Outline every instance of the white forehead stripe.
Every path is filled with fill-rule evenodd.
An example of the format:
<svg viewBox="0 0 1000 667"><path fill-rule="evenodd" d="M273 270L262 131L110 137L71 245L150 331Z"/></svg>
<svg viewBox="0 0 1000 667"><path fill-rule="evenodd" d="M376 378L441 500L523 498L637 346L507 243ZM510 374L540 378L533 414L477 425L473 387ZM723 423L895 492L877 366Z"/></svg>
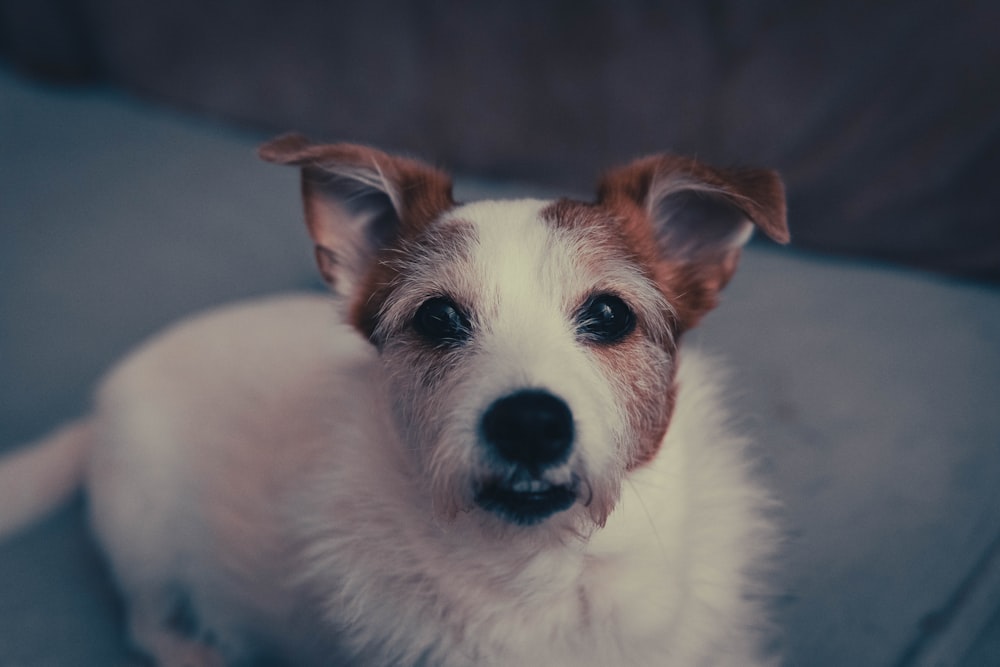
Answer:
<svg viewBox="0 0 1000 667"><path fill-rule="evenodd" d="M511 201L483 201L456 208L445 220L461 220L475 229L477 241L472 257L475 285L492 289L499 302L544 305L556 312L568 313L565 309L580 306L580 301L595 290L627 287L629 298L646 314L648 327L659 335L668 335L664 316L671 308L640 267L620 257L610 262L600 249L597 237L584 231L563 229L542 219L542 212L554 202L548 200L526 199Z"/></svg>
<svg viewBox="0 0 1000 667"><path fill-rule="evenodd" d="M485 201L469 204L455 209L450 217L471 223L475 229L477 241L473 264L478 284L497 291L496 296L516 299L538 293L543 287L551 287L552 277L565 279L571 273L568 266L552 267L553 260L569 253L553 253L554 234L550 226L541 221L541 211L552 203L544 200L527 199L508 201ZM544 275L553 270L563 270L555 276Z"/></svg>

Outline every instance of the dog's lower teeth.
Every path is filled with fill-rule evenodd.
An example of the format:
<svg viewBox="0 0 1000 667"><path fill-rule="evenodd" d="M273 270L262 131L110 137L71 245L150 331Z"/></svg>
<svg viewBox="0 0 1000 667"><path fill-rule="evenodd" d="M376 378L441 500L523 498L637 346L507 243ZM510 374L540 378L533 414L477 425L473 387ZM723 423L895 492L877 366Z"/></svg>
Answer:
<svg viewBox="0 0 1000 667"><path fill-rule="evenodd" d="M511 487L514 492L521 493L540 493L548 490L550 486L548 483L541 480L518 480Z"/></svg>

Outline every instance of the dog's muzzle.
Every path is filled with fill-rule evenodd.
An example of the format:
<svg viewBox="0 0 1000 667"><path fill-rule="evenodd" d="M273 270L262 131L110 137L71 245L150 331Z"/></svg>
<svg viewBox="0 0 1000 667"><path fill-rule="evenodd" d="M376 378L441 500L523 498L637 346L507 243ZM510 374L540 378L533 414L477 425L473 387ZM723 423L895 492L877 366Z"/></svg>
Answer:
<svg viewBox="0 0 1000 667"><path fill-rule="evenodd" d="M554 473L555 469L567 461L572 451L575 431L572 413L563 400L547 391L531 389L516 392L496 400L484 413L480 425L482 440L491 450L498 474L485 481L477 491L476 500L480 506L515 523L526 525L540 522L551 515L569 508L575 502L578 485L575 476Z"/></svg>

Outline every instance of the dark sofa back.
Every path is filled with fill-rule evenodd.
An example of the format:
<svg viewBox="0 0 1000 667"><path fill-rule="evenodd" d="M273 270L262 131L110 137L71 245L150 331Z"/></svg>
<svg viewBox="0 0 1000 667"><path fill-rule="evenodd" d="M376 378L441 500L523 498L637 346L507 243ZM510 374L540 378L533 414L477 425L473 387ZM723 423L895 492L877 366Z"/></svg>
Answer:
<svg viewBox="0 0 1000 667"><path fill-rule="evenodd" d="M349 139L412 152L462 170L548 182L586 192L601 168L646 153L668 149L723 163L768 165L780 169L788 182L793 242L804 248L882 258L971 277L1000 280L1000 59L1000 4L991 1L897 0L876 3L718 0L706 3L568 0L522 0L500 3L374 1L349 3L300 0L0 0L0 46L10 59L44 75L105 80L166 103L275 131L295 129L326 139Z"/></svg>

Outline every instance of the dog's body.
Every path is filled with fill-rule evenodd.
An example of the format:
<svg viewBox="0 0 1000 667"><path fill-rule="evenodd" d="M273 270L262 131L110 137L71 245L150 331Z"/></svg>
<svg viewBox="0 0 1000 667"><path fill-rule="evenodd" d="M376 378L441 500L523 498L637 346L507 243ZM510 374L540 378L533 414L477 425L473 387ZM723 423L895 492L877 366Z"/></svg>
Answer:
<svg viewBox="0 0 1000 667"><path fill-rule="evenodd" d="M18 475L39 478L58 461L83 461L93 524L126 596L134 641L164 667L238 664L264 653L295 665L501 666L514 665L762 665L761 630L766 627L756 576L774 541L766 494L749 475L744 439L729 430L710 366L696 354L677 352L677 341L714 303L754 222L781 241L786 234L780 183L766 172L719 172L685 161L679 171L649 159L606 177L598 203L522 201L454 205L439 171L358 147L318 147L287 137L263 149L268 159L303 166L308 218L322 274L344 298L289 297L232 307L176 327L126 359L101 387L94 415L25 455ZM48 502L70 487L72 474L51 474ZM39 513L45 502L32 501L23 516Z"/></svg>

